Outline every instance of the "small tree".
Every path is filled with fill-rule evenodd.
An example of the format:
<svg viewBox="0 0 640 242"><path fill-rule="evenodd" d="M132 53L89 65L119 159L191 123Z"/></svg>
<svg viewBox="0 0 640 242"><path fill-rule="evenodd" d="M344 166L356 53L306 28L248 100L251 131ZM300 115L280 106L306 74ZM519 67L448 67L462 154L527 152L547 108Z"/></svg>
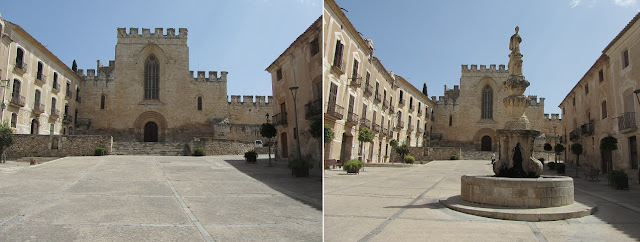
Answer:
<svg viewBox="0 0 640 242"><path fill-rule="evenodd" d="M556 157L556 163L557 161L557 156L565 150L565 147L561 144L556 144L554 148L554 150Z"/></svg>
<svg viewBox="0 0 640 242"><path fill-rule="evenodd" d="M268 148L269 162L269 166L271 166L271 138L275 137L277 134L277 130L273 124L271 123L264 123L261 125L260 132L261 136L264 137L268 138Z"/></svg>
<svg viewBox="0 0 640 242"><path fill-rule="evenodd" d="M395 148L397 153L402 156L401 157L401 158L404 162L405 155L409 153L409 148L406 142L403 142L401 146L398 146Z"/></svg>
<svg viewBox="0 0 640 242"><path fill-rule="evenodd" d="M398 145L398 141L394 139L389 142L389 143L391 147L396 148Z"/></svg>
<svg viewBox="0 0 640 242"><path fill-rule="evenodd" d="M547 153L547 160L549 160L548 153L548 152L552 151L553 148L552 148L551 144L547 143L544 144L544 149Z"/></svg>
<svg viewBox="0 0 640 242"><path fill-rule="evenodd" d="M4 163L6 162L4 154L5 150L14 144L14 135L13 131L8 122L3 122L0 126L0 162L1 160L3 164Z"/></svg>
<svg viewBox="0 0 640 242"><path fill-rule="evenodd" d="M362 154L363 160L365 160L366 161L364 152L363 151L363 143L366 142L368 143L373 141L374 137L374 136L373 132L369 129L365 127L364 127L359 131L358 136L358 141L360 141L360 153Z"/></svg>
<svg viewBox="0 0 640 242"><path fill-rule="evenodd" d="M571 152L577 157L576 160L576 177L578 177L578 167L580 166L579 162L579 158L581 154L583 151L581 144L577 143L575 143L571 145Z"/></svg>
<svg viewBox="0 0 640 242"><path fill-rule="evenodd" d="M618 140L614 137L609 134L608 136L601 139L600 144L600 148L601 150L610 151L606 153L608 154L608 156L609 162L606 162L607 167L602 169L606 169L606 171L611 171L613 167L609 167L611 163L610 161L611 159L611 151L619 149L617 148Z"/></svg>
<svg viewBox="0 0 640 242"><path fill-rule="evenodd" d="M333 140L334 136L334 133L332 129L329 125L325 124L324 127L324 143L329 143Z"/></svg>

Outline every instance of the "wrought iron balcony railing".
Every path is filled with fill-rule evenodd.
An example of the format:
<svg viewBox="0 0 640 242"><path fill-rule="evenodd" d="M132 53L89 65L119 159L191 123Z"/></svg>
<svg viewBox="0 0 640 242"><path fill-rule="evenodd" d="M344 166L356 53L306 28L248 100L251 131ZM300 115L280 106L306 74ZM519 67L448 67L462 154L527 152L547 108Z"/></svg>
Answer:
<svg viewBox="0 0 640 242"><path fill-rule="evenodd" d="M379 103L383 100L381 100L381 95L378 93L376 93L374 97L374 101L375 103Z"/></svg>
<svg viewBox="0 0 640 242"><path fill-rule="evenodd" d="M305 117L306 119L310 119L319 115L322 113L322 100L320 99L312 101L311 101L305 105Z"/></svg>
<svg viewBox="0 0 640 242"><path fill-rule="evenodd" d="M592 135L593 135L595 126L594 124L594 120L589 120L591 121L582 125L581 126L581 132L583 136Z"/></svg>
<svg viewBox="0 0 640 242"><path fill-rule="evenodd" d="M344 60L340 59L334 59L334 62L332 66L332 69L340 75L344 74L346 66L346 62Z"/></svg>
<svg viewBox="0 0 640 242"><path fill-rule="evenodd" d="M365 84L364 87L364 95L369 96L371 96L373 94L372 89L373 89L371 85L369 84Z"/></svg>
<svg viewBox="0 0 640 242"><path fill-rule="evenodd" d="M326 114L330 117L331 117L335 118L339 120L343 119L343 115L344 109L342 106L338 105L334 102L329 102L327 105L327 110Z"/></svg>
<svg viewBox="0 0 640 242"><path fill-rule="evenodd" d="M280 113L273 115L273 119L272 120L273 124L277 126L280 125L288 125L287 113L286 112L284 113Z"/></svg>
<svg viewBox="0 0 640 242"><path fill-rule="evenodd" d="M17 94L13 94L10 101L10 105L14 105L20 107L24 107L26 104L26 98Z"/></svg>
<svg viewBox="0 0 640 242"><path fill-rule="evenodd" d="M358 121L359 121L358 116L356 113L350 112L347 115L346 122L345 124L352 126L353 126L357 125Z"/></svg>
<svg viewBox="0 0 640 242"><path fill-rule="evenodd" d="M627 132L632 131L637 129L637 127L635 117L635 112L626 112L624 113L618 117L618 127L620 132Z"/></svg>
<svg viewBox="0 0 640 242"><path fill-rule="evenodd" d="M371 128L371 121L365 118L361 118L360 123L360 127L363 128L361 127Z"/></svg>
<svg viewBox="0 0 640 242"><path fill-rule="evenodd" d="M64 114L63 118L63 122L67 123L71 123L73 121L73 117L72 115Z"/></svg>
<svg viewBox="0 0 640 242"><path fill-rule="evenodd" d="M33 112L37 114L44 113L45 109L45 105L41 103L34 103L34 105Z"/></svg>

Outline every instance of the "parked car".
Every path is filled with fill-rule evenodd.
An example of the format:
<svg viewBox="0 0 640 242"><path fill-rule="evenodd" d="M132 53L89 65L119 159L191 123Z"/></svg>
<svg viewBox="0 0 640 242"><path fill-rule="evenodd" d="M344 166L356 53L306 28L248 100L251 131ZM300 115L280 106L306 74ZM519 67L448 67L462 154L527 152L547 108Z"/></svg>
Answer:
<svg viewBox="0 0 640 242"><path fill-rule="evenodd" d="M263 145L264 145L262 140L255 140L254 143L255 147L263 147Z"/></svg>

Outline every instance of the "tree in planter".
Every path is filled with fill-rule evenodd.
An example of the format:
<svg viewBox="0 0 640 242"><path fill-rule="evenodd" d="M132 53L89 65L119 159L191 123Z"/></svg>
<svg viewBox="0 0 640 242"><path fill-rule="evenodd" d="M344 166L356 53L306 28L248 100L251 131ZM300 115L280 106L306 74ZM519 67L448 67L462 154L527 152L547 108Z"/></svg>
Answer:
<svg viewBox="0 0 640 242"><path fill-rule="evenodd" d="M361 153L363 158L362 159L366 161L366 158L363 150L364 142L369 143L373 141L374 135L371 130L365 127L364 127L359 131L358 136L358 140L360 143L360 153Z"/></svg>
<svg viewBox="0 0 640 242"><path fill-rule="evenodd" d="M554 150L556 157L556 163L557 161L557 156L565 150L565 147L561 144L556 144L554 148Z"/></svg>
<svg viewBox="0 0 640 242"><path fill-rule="evenodd" d="M3 122L0 126L0 161L3 163L7 162L6 161L4 154L5 150L14 144L14 133L8 122Z"/></svg>
<svg viewBox="0 0 640 242"><path fill-rule="evenodd" d="M544 147L544 149L547 153L547 160L549 160L548 153L548 152L552 151L553 148L552 148L551 144L547 143L545 143L543 149Z"/></svg>
<svg viewBox="0 0 640 242"><path fill-rule="evenodd" d="M320 150L322 150L322 144L321 140L323 135L323 130L322 119L318 117L313 120L309 127L309 132L312 136L314 138L318 140L318 145Z"/></svg>
<svg viewBox="0 0 640 242"><path fill-rule="evenodd" d="M581 144L577 143L575 143L571 145L571 152L577 157L576 160L576 179L578 176L578 168L580 167L579 160L580 155L583 151Z"/></svg>
<svg viewBox="0 0 640 242"><path fill-rule="evenodd" d="M395 150L398 145L398 141L394 139L392 139L389 143L390 146ZM392 158L391 162L394 163L394 161Z"/></svg>
<svg viewBox="0 0 640 242"><path fill-rule="evenodd" d="M401 155L402 161L404 161L405 155L409 153L409 148L406 142L403 142L401 146L398 146L395 148L397 153L400 155Z"/></svg>
<svg viewBox="0 0 640 242"><path fill-rule="evenodd" d="M611 151L619 149L617 148L618 140L614 137L609 134L608 136L601 139L600 145L600 149L603 150L607 151L609 161L611 160ZM612 169L613 168L608 166L612 163L611 162L606 162L606 164L607 168L603 167L606 171L611 171Z"/></svg>
<svg viewBox="0 0 640 242"><path fill-rule="evenodd" d="M268 162L269 160L268 166L271 167L271 138L275 137L277 134L277 130L275 126L271 123L262 123L260 130L260 133L262 137L268 138L268 155L269 157Z"/></svg>
<svg viewBox="0 0 640 242"><path fill-rule="evenodd" d="M334 136L334 133L332 129L329 125L325 124L324 127L324 141L325 147L324 151L325 153L325 157L328 157L330 146L326 146L333 140Z"/></svg>

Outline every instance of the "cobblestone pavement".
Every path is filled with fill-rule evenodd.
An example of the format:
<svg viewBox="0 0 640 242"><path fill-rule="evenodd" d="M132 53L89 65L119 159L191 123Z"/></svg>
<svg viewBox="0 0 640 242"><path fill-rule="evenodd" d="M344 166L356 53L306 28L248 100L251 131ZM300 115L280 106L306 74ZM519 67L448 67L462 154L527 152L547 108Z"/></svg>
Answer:
<svg viewBox="0 0 640 242"><path fill-rule="evenodd" d="M31 167L8 163L0 164L0 168L6 168L0 175L0 241L68 241L72 240L91 241L304 241L322 241L322 183L320 177L292 178L288 169L265 166L266 160L260 159L258 164L248 164L239 156L177 157L127 156L105 156L101 157L68 157Z"/></svg>
<svg viewBox="0 0 640 242"><path fill-rule="evenodd" d="M614 190L608 187L605 176L600 175L600 182L591 182L585 181L582 174L574 179L575 189L575 200L580 203L593 202L597 204L597 211L592 215L575 219L545 222L524 222L493 219L465 214L448 209L438 203L438 199L460 195L460 177L465 174L492 174L490 161L468 160L451 161L447 160L404 168L386 167L368 167L358 175L348 175L342 170L327 170L325 174L325 241L635 241L640 239L640 185L635 181L630 181L630 189L624 191ZM567 167L567 175L576 174L572 167Z"/></svg>

